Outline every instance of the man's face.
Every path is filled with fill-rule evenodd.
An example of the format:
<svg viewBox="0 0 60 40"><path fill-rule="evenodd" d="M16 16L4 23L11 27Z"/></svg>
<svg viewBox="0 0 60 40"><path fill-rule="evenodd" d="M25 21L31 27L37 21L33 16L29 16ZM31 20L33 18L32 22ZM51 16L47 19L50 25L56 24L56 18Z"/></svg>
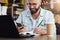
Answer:
<svg viewBox="0 0 60 40"><path fill-rule="evenodd" d="M28 6L31 12L32 13L36 13L39 9L41 4L41 0L28 0Z"/></svg>

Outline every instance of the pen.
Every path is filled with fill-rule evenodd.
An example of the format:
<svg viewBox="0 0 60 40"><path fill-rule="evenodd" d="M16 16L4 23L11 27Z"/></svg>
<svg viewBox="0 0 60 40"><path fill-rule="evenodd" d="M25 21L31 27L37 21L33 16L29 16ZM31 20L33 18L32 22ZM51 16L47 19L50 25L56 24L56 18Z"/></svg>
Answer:
<svg viewBox="0 0 60 40"><path fill-rule="evenodd" d="M36 27L39 27L43 21L43 19L38 26Z"/></svg>

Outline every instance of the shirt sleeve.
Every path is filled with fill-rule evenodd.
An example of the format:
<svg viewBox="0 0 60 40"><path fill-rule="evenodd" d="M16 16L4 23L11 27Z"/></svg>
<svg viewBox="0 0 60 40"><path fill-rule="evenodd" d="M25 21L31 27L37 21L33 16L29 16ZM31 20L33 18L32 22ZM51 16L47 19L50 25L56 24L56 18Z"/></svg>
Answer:
<svg viewBox="0 0 60 40"><path fill-rule="evenodd" d="M54 16L52 12L48 11L45 16L45 23L48 24L55 24Z"/></svg>
<svg viewBox="0 0 60 40"><path fill-rule="evenodd" d="M16 23L18 23L22 24L22 13L20 13L16 21Z"/></svg>

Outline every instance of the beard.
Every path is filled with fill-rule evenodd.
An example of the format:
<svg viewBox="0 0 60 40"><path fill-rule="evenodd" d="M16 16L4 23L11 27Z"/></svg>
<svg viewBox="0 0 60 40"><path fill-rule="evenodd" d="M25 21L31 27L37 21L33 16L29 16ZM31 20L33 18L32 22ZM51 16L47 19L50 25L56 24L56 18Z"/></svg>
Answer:
<svg viewBox="0 0 60 40"><path fill-rule="evenodd" d="M35 14L40 8L40 6L37 8L30 8L31 14Z"/></svg>

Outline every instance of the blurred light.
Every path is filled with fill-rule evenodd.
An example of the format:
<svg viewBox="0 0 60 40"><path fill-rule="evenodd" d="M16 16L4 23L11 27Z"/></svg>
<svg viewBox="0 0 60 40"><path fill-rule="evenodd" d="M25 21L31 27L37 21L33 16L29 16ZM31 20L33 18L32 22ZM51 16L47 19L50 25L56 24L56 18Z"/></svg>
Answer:
<svg viewBox="0 0 60 40"><path fill-rule="evenodd" d="M55 1L59 3L60 1L60 0L57 0Z"/></svg>
<svg viewBox="0 0 60 40"><path fill-rule="evenodd" d="M53 0L50 0L50 8L53 9L54 8L54 4Z"/></svg>

